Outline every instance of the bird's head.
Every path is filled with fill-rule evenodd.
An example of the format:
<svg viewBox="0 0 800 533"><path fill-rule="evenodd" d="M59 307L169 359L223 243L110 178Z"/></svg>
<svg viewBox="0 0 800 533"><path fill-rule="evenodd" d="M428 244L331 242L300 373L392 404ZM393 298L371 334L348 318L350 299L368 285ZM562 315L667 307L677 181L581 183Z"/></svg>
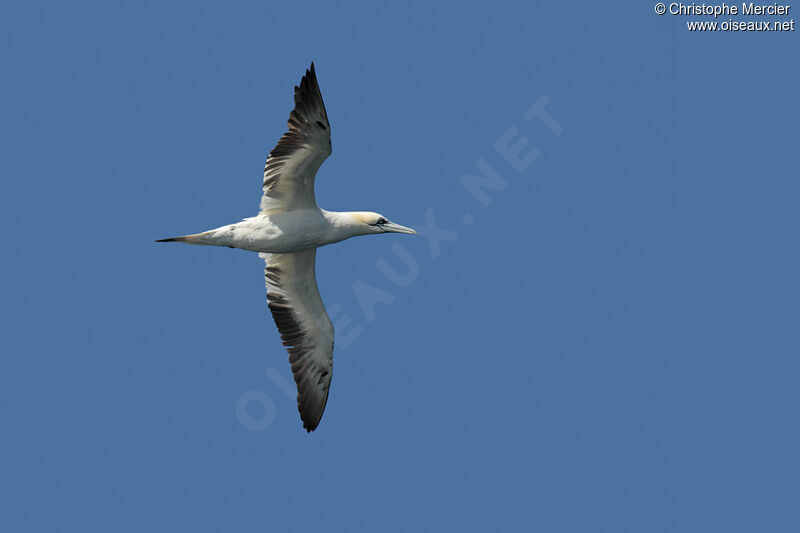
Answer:
<svg viewBox="0 0 800 533"><path fill-rule="evenodd" d="M393 233L416 234L415 230L392 222L382 215L374 212L354 212L350 214L361 235L384 233Z"/></svg>

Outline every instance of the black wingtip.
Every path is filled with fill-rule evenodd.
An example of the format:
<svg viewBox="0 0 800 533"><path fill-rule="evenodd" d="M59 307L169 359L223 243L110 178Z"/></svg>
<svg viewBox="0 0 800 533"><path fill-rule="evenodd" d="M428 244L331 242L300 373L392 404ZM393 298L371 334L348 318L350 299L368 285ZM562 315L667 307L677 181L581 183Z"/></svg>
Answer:
<svg viewBox="0 0 800 533"><path fill-rule="evenodd" d="M307 77L316 82L316 78L315 65L313 61L312 61L310 66L309 69L307 69L305 78L306 77Z"/></svg>
<svg viewBox="0 0 800 533"><path fill-rule="evenodd" d="M165 239L160 239L154 241L156 242L172 242L178 240L175 238L167 238Z"/></svg>

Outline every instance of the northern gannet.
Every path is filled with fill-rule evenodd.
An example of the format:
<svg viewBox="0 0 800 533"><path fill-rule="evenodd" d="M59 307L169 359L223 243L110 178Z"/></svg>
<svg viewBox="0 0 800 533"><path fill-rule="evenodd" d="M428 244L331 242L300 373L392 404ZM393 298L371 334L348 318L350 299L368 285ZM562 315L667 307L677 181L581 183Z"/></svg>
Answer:
<svg viewBox="0 0 800 533"><path fill-rule="evenodd" d="M295 106L288 119L288 129L268 156L264 171L263 194L258 215L238 222L201 233L155 241L231 247L257 252L266 262L265 274L268 306L289 354L289 360L298 391L297 402L303 426L309 433L318 426L327 401L332 374L332 355L334 343L334 329L319 294L315 273L315 255L318 247L362 235L389 233L416 234L413 229L390 222L386 217L374 212L331 212L317 207L313 184L317 171L332 151L330 126L312 62L294 93Z"/></svg>

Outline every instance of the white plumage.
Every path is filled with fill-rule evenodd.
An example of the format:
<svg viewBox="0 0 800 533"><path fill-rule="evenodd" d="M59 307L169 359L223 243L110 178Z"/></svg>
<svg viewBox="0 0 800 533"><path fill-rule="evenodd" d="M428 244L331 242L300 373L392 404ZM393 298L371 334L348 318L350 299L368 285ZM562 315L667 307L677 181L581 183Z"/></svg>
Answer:
<svg viewBox="0 0 800 533"><path fill-rule="evenodd" d="M263 183L264 192L258 216L198 234L156 241L232 247L258 252L266 262L265 273L268 305L288 352L294 378L298 388L298 407L304 427L309 433L317 427L325 409L332 375L333 327L322 302L316 283L315 266L316 248L355 236L392 232L413 234L415 230L390 222L382 215L372 212L330 212L317 207L314 191L314 182L317 171L331 152L330 127L312 63L295 92L295 104L288 121L289 131L283 135L267 159Z"/></svg>

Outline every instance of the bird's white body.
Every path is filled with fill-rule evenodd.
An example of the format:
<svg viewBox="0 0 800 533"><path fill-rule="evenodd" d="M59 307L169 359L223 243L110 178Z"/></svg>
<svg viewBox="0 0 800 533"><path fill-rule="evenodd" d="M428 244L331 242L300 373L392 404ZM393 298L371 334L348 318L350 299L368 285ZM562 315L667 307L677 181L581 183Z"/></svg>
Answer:
<svg viewBox="0 0 800 533"><path fill-rule="evenodd" d="M315 270L316 248L361 235L385 233L416 233L411 229L388 221L385 217L373 212L330 212L317 207L314 191L316 172L331 153L330 126L312 63L295 92L295 104L288 121L289 131L283 135L267 159L264 172L263 191L259 215L201 233L158 241L232 247L257 252L266 262L265 275L268 305L288 352L293 375L298 388L298 407L304 427L310 432L317 427L324 411L331 381L334 330L317 288Z"/></svg>
<svg viewBox="0 0 800 533"><path fill-rule="evenodd" d="M273 212L269 214L261 214L199 234L181 238L186 242L196 244L223 246L264 253L290 253L307 250L334 243L356 236L381 232L372 230L361 221L370 213L331 212L314 207L283 212Z"/></svg>

